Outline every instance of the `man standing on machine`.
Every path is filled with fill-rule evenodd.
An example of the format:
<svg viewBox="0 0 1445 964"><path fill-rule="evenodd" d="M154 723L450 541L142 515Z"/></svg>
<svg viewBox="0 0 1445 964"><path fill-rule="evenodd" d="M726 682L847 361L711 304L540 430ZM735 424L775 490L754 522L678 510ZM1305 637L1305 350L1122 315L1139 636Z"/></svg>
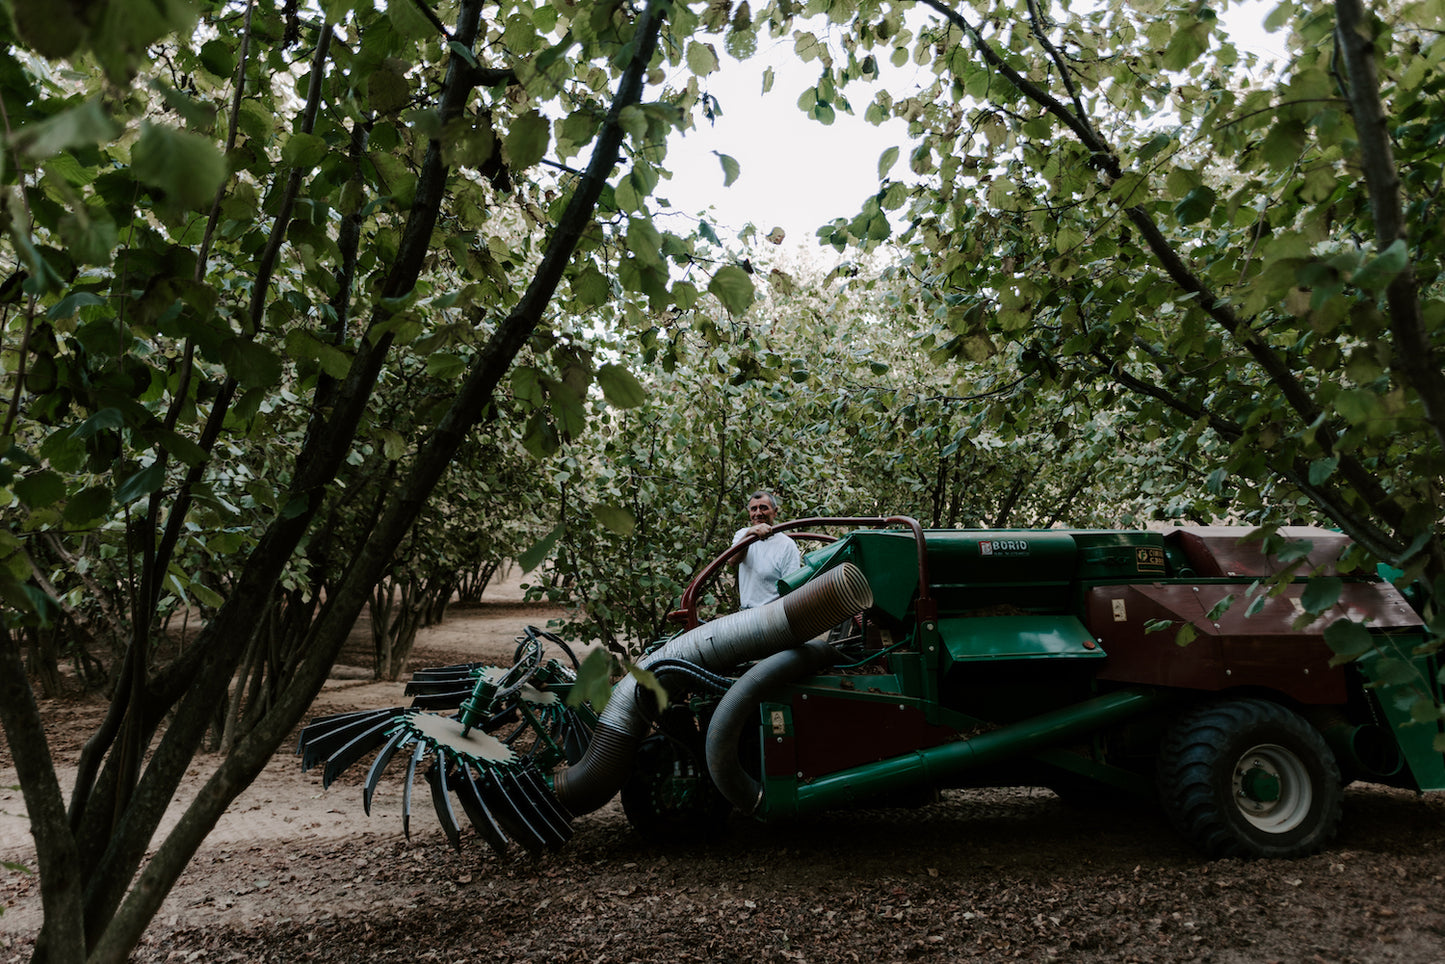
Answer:
<svg viewBox="0 0 1445 964"><path fill-rule="evenodd" d="M750 525L738 530L733 539L733 546L750 535L756 535L758 540L748 546L743 555L732 559L730 564L736 568L741 605L743 609L755 608L778 598L777 580L801 566L801 555L794 541L785 534L773 532L778 513L777 499L772 492L759 490L750 497L747 504Z"/></svg>

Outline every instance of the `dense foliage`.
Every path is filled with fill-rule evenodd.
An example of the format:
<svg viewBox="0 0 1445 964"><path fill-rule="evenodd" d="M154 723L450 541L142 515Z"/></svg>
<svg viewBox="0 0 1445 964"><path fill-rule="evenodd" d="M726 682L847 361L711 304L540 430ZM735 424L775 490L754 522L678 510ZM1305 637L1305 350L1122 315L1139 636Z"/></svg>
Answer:
<svg viewBox="0 0 1445 964"><path fill-rule="evenodd" d="M643 356L650 391L641 406L604 417L592 432L545 466L559 512L550 565L538 583L551 598L572 601L580 608L568 631L625 652L670 631L665 617L692 576L730 543L735 530L746 523L744 502L759 487L777 491L785 518L913 515L929 526L1142 526L1162 512L1155 490L1164 482L1184 486L1174 466L1136 466L1117 451L1121 410L1099 410L1078 393L1060 392L1035 401L1036 423L994 420L1021 403L1028 390L1010 352L961 366L930 361L935 336L927 302L895 282L859 283L873 276L855 263L831 270L754 250L752 258L760 300L737 318L695 317L646 332ZM720 611L726 611L730 579L718 584ZM1108 462L1111 476L1100 484L1099 463Z"/></svg>
<svg viewBox="0 0 1445 964"><path fill-rule="evenodd" d="M633 290L659 303L671 298L658 233L637 201L692 100L686 83L659 101L642 96L663 69L712 69L687 48L687 11L605 4L583 6L447 4L326 4L96 2L68 17L28 0L4 6L0 85L4 140L5 507L0 710L35 832L47 921L35 954L41 960L123 960L204 834L300 719L362 607L382 580L453 579L530 544L535 516L501 489L526 473L507 469L580 429L591 408L636 404L638 381L621 364L600 362L561 325L543 322L552 305L577 318L611 298L610 277L631 272ZM20 634L41 642L62 620L108 656L113 711L85 749L68 806L63 802L20 655ZM150 842L207 731L223 731L227 748L173 832ZM430 496L458 453L472 466ZM177 621L193 631L179 648L165 638ZM691 285L675 295L694 303L703 293Z"/></svg>

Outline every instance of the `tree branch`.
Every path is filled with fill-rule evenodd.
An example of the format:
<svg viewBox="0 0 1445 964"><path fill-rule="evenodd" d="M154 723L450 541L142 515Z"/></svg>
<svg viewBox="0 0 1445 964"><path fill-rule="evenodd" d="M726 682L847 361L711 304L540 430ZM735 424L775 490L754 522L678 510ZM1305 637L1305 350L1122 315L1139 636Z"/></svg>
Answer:
<svg viewBox="0 0 1445 964"><path fill-rule="evenodd" d="M1399 241L1409 240L1400 194L1400 182L1394 159L1386 114L1380 98L1379 79L1375 64L1373 33L1362 0L1336 0L1336 37L1349 81L1349 98L1358 138L1362 172L1369 196L1379 252ZM1395 347L1394 366L1418 395L1438 445L1445 451L1445 377L1422 316L1418 287L1411 258L1388 285L1386 295Z"/></svg>
<svg viewBox="0 0 1445 964"><path fill-rule="evenodd" d="M1125 208L1126 217L1134 224L1165 273L1180 289L1195 296L1200 308L1243 347L1306 426L1315 426L1315 439L1326 455L1338 457L1338 472L1356 492L1384 494L1372 472L1350 454L1337 451L1337 435L1305 386L1300 382L1283 357L1274 351L1194 272L1164 234L1145 207L1137 204ZM967 36L986 63L1071 131L1092 154L1094 164L1114 183L1125 174L1117 154L1091 127L1046 90L1013 68L969 21L939 0L923 0L924 4L952 22ZM1445 429L1445 417L1434 424ZM1356 3L1360 0L1339 0L1343 3Z"/></svg>
<svg viewBox="0 0 1445 964"><path fill-rule="evenodd" d="M622 136L620 110L639 101L646 68L654 53L664 0L652 0L636 25L632 60L627 68L583 182L573 196L526 295L480 353L452 406L418 453L409 478L366 543L361 548L312 627L303 658L273 707L223 764L149 862L97 944L92 962L123 961L179 874L229 804L310 705L365 599L465 436L483 412L497 384L538 323L616 162ZM411 288L425 256L445 180L438 143L433 142L437 168L426 172L443 183L419 185L412 221L431 222L425 226L410 222L386 288L403 292ZM299 534L294 520L286 520L267 532L226 607L251 605L251 589L273 583L276 573L267 544L274 539L293 546ZM185 728L189 710L201 709L219 674L205 687L193 687L156 755L162 758L173 731ZM456 41L470 47L475 38L482 0L463 0ZM443 110L461 108L457 88L465 86L465 76L458 70L450 72ZM327 461L313 455L302 478L298 469L297 488L319 483ZM224 612L207 626L207 633L227 616ZM354 384L358 366L354 364L347 388ZM407 244L423 244L422 251L407 250ZM302 514L308 520L317 508Z"/></svg>

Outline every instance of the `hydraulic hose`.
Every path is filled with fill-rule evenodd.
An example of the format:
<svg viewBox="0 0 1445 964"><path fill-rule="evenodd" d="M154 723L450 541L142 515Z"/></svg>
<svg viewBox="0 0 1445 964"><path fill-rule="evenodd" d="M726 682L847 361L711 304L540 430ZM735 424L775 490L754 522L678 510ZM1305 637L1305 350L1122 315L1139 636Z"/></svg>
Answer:
<svg viewBox="0 0 1445 964"><path fill-rule="evenodd" d="M683 659L717 672L768 657L816 636L872 604L872 589L861 570L846 562L773 602L716 619L675 637L640 661L642 669L663 659ZM554 787L560 802L575 816L600 808L619 791L629 774L636 747L650 727L636 703L636 681L630 674L615 686L595 728L592 743L582 760L556 774Z"/></svg>
<svg viewBox="0 0 1445 964"><path fill-rule="evenodd" d="M723 795L745 815L752 815L763 800L763 786L742 768L737 751L743 731L750 724L755 725L758 706L784 685L814 674L840 661L841 654L825 641L814 639L798 647L781 651L759 662L738 679L719 703L708 726L705 743L707 766L713 781Z"/></svg>

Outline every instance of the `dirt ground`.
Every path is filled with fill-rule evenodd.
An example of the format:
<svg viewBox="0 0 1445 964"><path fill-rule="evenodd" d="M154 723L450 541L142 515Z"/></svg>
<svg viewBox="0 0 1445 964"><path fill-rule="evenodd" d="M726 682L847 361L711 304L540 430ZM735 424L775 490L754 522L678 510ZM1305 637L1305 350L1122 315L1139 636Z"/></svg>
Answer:
<svg viewBox="0 0 1445 964"><path fill-rule="evenodd" d="M1181 842L1155 812L1079 812L1044 790L955 791L921 810L839 812L771 828L735 818L728 837L707 846L662 850L632 833L616 801L576 822L574 840L555 855L501 858L465 830L463 851L450 849L422 793L408 840L401 831L399 780L384 782L368 819L363 812L356 773L323 791L319 772L302 773L288 747L226 815L170 896L134 957L139 962L311 961L576 962L1001 961L1123 962L1136 961L1439 963L1445 957L1445 799L1362 785L1347 790L1342 834L1328 853L1292 862L1205 861ZM475 607L459 608L419 639L413 667L479 659L509 662L514 634L526 623L542 625L551 613L522 604L510 583ZM30 874L0 868L0 964L27 960L39 918L38 886ZM33 850L8 749L0 742L0 861L33 865ZM319 698L314 714L402 704L401 685L373 683L342 667ZM47 704L69 766L100 709L93 701L59 700Z"/></svg>

